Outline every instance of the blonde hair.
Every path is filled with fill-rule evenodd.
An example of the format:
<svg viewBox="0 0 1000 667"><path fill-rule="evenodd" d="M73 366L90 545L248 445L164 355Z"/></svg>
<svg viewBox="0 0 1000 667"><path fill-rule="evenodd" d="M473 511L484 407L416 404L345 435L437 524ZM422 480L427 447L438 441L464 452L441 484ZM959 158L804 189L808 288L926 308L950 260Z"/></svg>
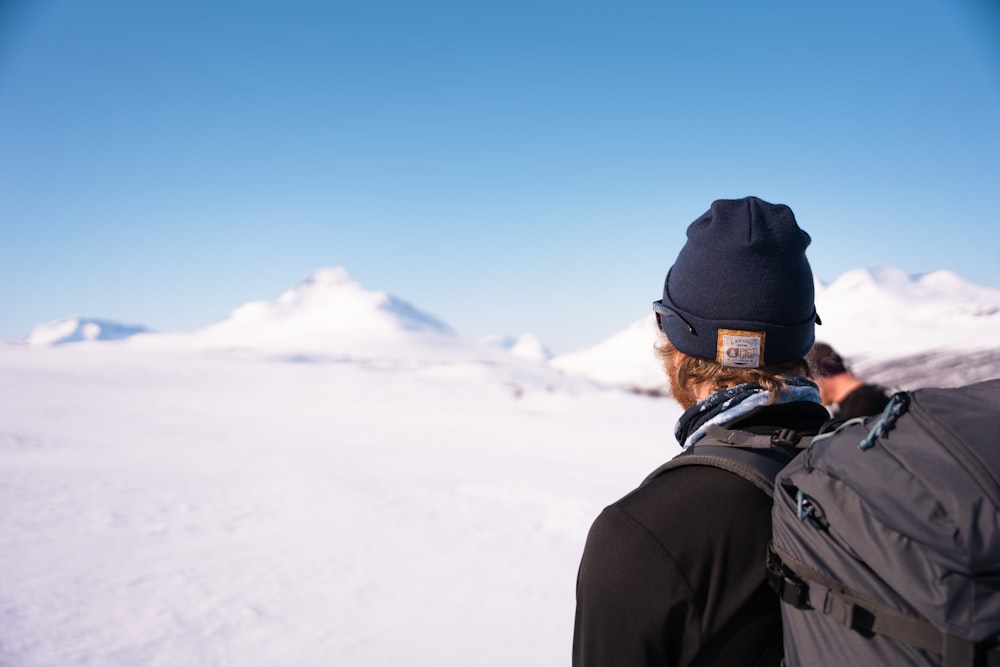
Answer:
<svg viewBox="0 0 1000 667"><path fill-rule="evenodd" d="M787 362L768 364L758 368L744 368L724 366L716 362L688 355L678 363L675 360L680 351L662 333L654 346L668 377L677 382L681 391L687 391L694 386L703 385L714 392L724 388L746 383L755 382L772 394L772 401L785 387L785 381L793 377L812 378L808 362L804 359Z"/></svg>

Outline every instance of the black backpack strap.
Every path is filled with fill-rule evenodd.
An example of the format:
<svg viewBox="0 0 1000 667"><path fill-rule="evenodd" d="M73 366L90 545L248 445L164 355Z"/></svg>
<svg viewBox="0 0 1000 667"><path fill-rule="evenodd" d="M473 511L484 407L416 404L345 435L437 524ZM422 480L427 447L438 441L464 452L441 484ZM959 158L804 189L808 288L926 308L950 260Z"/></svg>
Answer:
<svg viewBox="0 0 1000 667"><path fill-rule="evenodd" d="M790 557L771 544L768 549L767 562L767 575L769 583L783 601L799 609L811 609L824 614L845 627L865 635L878 634L942 656L942 667L995 667L1000 665L1000 648L994 638L978 643L945 633L926 620L903 613L885 604L868 598L848 588L840 582Z"/></svg>
<svg viewBox="0 0 1000 667"><path fill-rule="evenodd" d="M655 470L646 478L645 483L671 469L691 465L711 466L729 471L751 482L772 498L774 482L777 475L795 456L790 447L804 447L812 438L808 436L804 437L793 431L782 430L772 434L761 434L728 429L714 425L708 428L704 437L688 449Z"/></svg>
<svg viewBox="0 0 1000 667"><path fill-rule="evenodd" d="M745 448L766 450L776 448L788 450L806 448L814 436L804 435L792 429L780 429L770 434L759 434L746 431L729 429L716 425L710 425L706 430L706 436L719 443L723 443Z"/></svg>

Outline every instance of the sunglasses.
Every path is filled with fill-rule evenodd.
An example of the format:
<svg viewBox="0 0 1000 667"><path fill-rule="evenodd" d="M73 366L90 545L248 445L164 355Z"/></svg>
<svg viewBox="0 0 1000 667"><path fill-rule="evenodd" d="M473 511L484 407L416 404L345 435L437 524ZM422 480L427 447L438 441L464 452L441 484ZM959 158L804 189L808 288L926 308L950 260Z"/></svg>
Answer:
<svg viewBox="0 0 1000 667"><path fill-rule="evenodd" d="M669 306L663 303L662 299L653 302L652 306L655 314L658 328L663 332L661 318L666 317L675 317L681 321L691 334L695 334L694 327L675 310Z"/></svg>

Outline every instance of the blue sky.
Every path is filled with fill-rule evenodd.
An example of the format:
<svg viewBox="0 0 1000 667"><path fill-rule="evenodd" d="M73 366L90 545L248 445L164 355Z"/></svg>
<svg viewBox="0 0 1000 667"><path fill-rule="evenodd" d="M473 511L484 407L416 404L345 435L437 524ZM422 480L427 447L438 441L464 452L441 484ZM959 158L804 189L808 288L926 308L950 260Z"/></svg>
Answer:
<svg viewBox="0 0 1000 667"><path fill-rule="evenodd" d="M647 313L692 221L716 198L754 195L790 205L814 241L808 254L818 277L827 282L853 268L886 263L914 273L950 268L974 283L1000 288L1000 13L989 0L905 0L881 2L593 2L586 0L299 2L155 0L8 0L0 5L0 338L22 338L35 324L72 315L103 317L174 332L215 323L245 301L274 298L321 266L344 266L365 288L393 292L470 336L533 331L558 353L599 342Z"/></svg>

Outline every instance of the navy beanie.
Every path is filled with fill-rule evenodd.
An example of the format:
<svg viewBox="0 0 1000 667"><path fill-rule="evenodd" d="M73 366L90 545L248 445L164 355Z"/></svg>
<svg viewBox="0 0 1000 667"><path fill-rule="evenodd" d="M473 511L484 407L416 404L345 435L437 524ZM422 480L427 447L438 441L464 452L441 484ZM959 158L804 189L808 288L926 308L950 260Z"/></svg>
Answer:
<svg viewBox="0 0 1000 667"><path fill-rule="evenodd" d="M687 230L687 241L665 279L662 302L653 304L661 329L679 351L692 356L715 361L723 365L749 368L805 358L814 343L814 325L819 321L815 310L813 275L804 252L812 239L798 225L789 206L772 204L755 197L742 199L715 201L707 212L694 221Z"/></svg>

